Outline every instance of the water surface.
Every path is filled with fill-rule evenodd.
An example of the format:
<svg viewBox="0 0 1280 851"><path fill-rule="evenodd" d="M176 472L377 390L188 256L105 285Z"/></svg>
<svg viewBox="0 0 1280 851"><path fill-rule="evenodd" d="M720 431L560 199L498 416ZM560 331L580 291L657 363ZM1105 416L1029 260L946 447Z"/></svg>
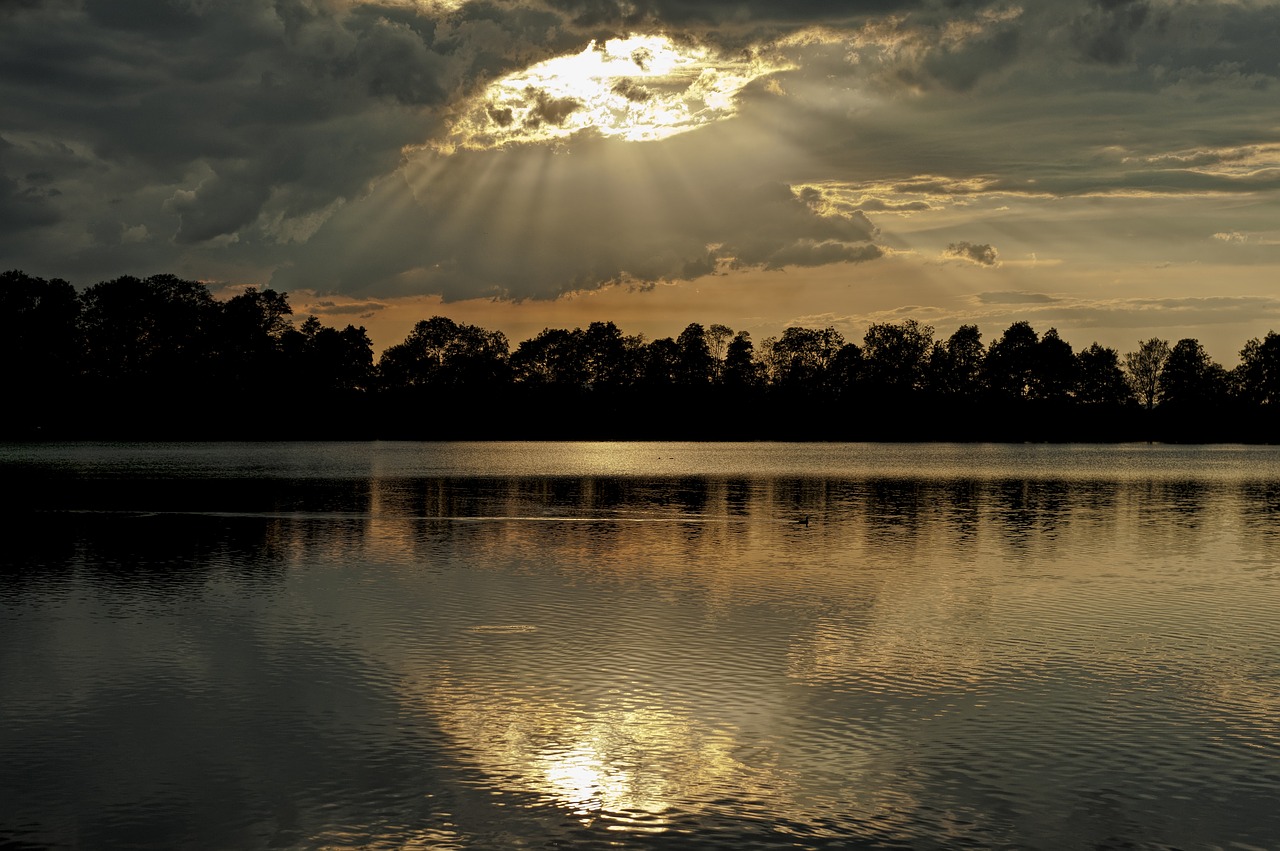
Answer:
<svg viewBox="0 0 1280 851"><path fill-rule="evenodd" d="M0 473L18 496L0 589L0 847L321 847L1188 848L1280 847L1280 635L1280 451L1263 447L562 443L0 445Z"/></svg>

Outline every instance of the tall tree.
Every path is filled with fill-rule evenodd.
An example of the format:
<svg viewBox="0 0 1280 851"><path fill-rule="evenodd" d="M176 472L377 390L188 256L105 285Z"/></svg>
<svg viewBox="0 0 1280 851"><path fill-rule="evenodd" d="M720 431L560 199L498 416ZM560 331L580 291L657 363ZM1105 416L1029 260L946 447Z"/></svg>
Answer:
<svg viewBox="0 0 1280 851"><path fill-rule="evenodd" d="M735 332L729 327L722 324L713 324L706 330L706 340L714 363L713 372L716 379L720 377L726 355L727 347Z"/></svg>
<svg viewBox="0 0 1280 851"><path fill-rule="evenodd" d="M207 374L219 315L219 307L203 284L166 274L142 279L126 276L93 285L81 294L87 368L98 380L120 385L145 386L198 382L201 376Z"/></svg>
<svg viewBox="0 0 1280 851"><path fill-rule="evenodd" d="M642 383L650 387L668 387L677 383L680 370L680 359L681 351L677 342L669 337L652 340L646 345Z"/></svg>
<svg viewBox="0 0 1280 851"><path fill-rule="evenodd" d="M1025 399L1033 396L1036 379L1039 357L1039 335L1027 321L1018 321L1009 326L998 340L993 341L987 353L984 363L984 377L989 388L998 395L1006 398Z"/></svg>
<svg viewBox="0 0 1280 851"><path fill-rule="evenodd" d="M678 361L676 369L676 379L679 384L690 386L702 386L710 383L714 376L715 362L707 341L704 327L698 323L690 323L681 333L676 340L678 350Z"/></svg>
<svg viewBox="0 0 1280 851"><path fill-rule="evenodd" d="M316 317L310 315L298 329L288 328L282 336L282 347L291 369L291 381L305 390L308 395L326 395L363 392L370 389L373 375L373 359L372 344L364 326L356 327L349 324L341 330L322 325Z"/></svg>
<svg viewBox="0 0 1280 851"><path fill-rule="evenodd" d="M1161 371L1159 381L1161 404L1186 408L1211 402L1226 396L1225 371L1211 360L1202 344L1194 338L1184 338L1175 343Z"/></svg>
<svg viewBox="0 0 1280 851"><path fill-rule="evenodd" d="M754 356L754 348L749 332L741 331L736 333L726 347L726 352L721 375L721 383L729 387L744 388L757 386L761 380L761 369Z"/></svg>
<svg viewBox="0 0 1280 851"><path fill-rule="evenodd" d="M939 348L939 354L931 358L932 383L935 389L945 394L961 396L976 396L981 390L983 364L985 353L981 340L981 333L976 325L967 324L960 326Z"/></svg>
<svg viewBox="0 0 1280 851"><path fill-rule="evenodd" d="M378 369L384 383L387 387L450 387L480 389L505 382L509 376L509 347L505 335L476 326L457 323L446 317L437 316L417 322L404 342L386 349L379 361Z"/></svg>
<svg viewBox="0 0 1280 851"><path fill-rule="evenodd" d="M826 387L830 368L844 343L843 335L831 327L818 330L792 326L785 329L781 336L770 343L771 379L776 386L795 389L816 390Z"/></svg>
<svg viewBox="0 0 1280 851"><path fill-rule="evenodd" d="M284 357L282 338L292 327L288 318L293 314L286 295L269 288L263 291L251 287L221 304L220 316L213 325L212 345L222 378L241 392L251 388L264 389L279 379L276 372L283 367Z"/></svg>
<svg viewBox="0 0 1280 851"><path fill-rule="evenodd" d="M920 388L925 382L933 341L933 328L914 319L907 319L899 323L877 323L870 325L864 335L862 350L862 376L865 383L874 390L904 392Z"/></svg>
<svg viewBox="0 0 1280 851"><path fill-rule="evenodd" d="M1134 399L1132 389L1121 366L1119 353L1113 348L1104 347L1095 342L1077 354L1077 379L1075 397L1079 403L1090 405L1118 406L1130 403Z"/></svg>
<svg viewBox="0 0 1280 851"><path fill-rule="evenodd" d="M588 387L618 387L627 386L635 382L638 370L633 349L635 341L628 341L614 322L591 322L582 334L581 343L583 365L585 372L584 380Z"/></svg>
<svg viewBox="0 0 1280 851"><path fill-rule="evenodd" d="M5 404L10 413L0 424L0 429L24 433L42 428L47 433L62 417L73 396L81 360L81 341L79 327L80 303L73 287L62 279L44 280L16 270L0 273L0 366Z"/></svg>
<svg viewBox="0 0 1280 851"><path fill-rule="evenodd" d="M1167 341L1156 338L1151 338L1140 344L1139 349L1124 356L1124 368L1132 389L1140 404L1148 410L1154 408L1160 398L1160 376L1171 351Z"/></svg>
<svg viewBox="0 0 1280 851"><path fill-rule="evenodd" d="M864 358L862 349L857 344L850 342L844 344L837 353L829 369L830 385L837 394L850 397L855 393L861 381L864 370Z"/></svg>
<svg viewBox="0 0 1280 851"><path fill-rule="evenodd" d="M1062 340L1055 328L1050 328L1041 337L1037 345L1031 383L1031 394L1034 398L1059 401L1067 399L1075 389L1077 382L1077 361L1070 344Z"/></svg>
<svg viewBox="0 0 1280 851"><path fill-rule="evenodd" d="M515 380L521 384L532 385L585 386L589 372L584 354L583 335L580 329L571 330L546 328L535 336L520 343L510 357L510 366Z"/></svg>
<svg viewBox="0 0 1280 851"><path fill-rule="evenodd" d="M1280 405L1280 335L1270 330L1263 339L1254 338L1248 341L1240 352L1240 363L1235 370L1238 392L1243 399L1257 405Z"/></svg>

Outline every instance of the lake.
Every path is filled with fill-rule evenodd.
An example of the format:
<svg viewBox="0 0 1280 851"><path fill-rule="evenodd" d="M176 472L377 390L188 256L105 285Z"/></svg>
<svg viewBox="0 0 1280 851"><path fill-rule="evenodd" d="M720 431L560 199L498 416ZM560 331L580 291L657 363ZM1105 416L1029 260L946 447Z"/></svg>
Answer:
<svg viewBox="0 0 1280 851"><path fill-rule="evenodd" d="M10 498L0 602L0 848L151 848L1280 848L1280 448L1246 446L611 443L0 444L0 470Z"/></svg>

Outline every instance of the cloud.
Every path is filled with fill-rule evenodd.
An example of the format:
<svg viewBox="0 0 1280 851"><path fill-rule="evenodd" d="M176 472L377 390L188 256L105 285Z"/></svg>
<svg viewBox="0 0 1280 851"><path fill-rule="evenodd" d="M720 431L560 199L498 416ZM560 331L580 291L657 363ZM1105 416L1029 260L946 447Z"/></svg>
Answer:
<svg viewBox="0 0 1280 851"><path fill-rule="evenodd" d="M304 302L301 308L303 312L323 316L359 314L362 318L366 318L373 313L387 308L386 304L382 302L369 300L336 302L332 300L321 300L313 302Z"/></svg>
<svg viewBox="0 0 1280 851"><path fill-rule="evenodd" d="M418 152L399 178L382 181L368 198L346 206L316 231L307 261L279 269L272 281L279 289L300 286L385 296L417 292L439 294L450 300L480 296L519 299L552 297L613 282L640 283L687 278L714 271L720 264L740 268L864 261L879 256L876 226L862 213L817 213L786 183L770 180L769 150L739 159L724 159L714 140L689 134L676 148L683 170L675 171L652 161L647 148L607 138L579 143L570 156L539 145L496 151L461 151L449 157L426 150Z"/></svg>
<svg viewBox="0 0 1280 851"><path fill-rule="evenodd" d="M61 217L50 201L52 196L48 193L31 187L21 187L18 182L0 173L0 230L7 234L17 234L24 231L57 223Z"/></svg>
<svg viewBox="0 0 1280 851"><path fill-rule="evenodd" d="M1280 231L1273 230L1262 232L1246 232L1238 231L1216 232L1211 236L1215 240L1235 245L1270 246L1280 245Z"/></svg>
<svg viewBox="0 0 1280 851"><path fill-rule="evenodd" d="M1150 16L1150 6L1147 0L1097 0L1095 6L1075 20L1073 36L1075 43L1086 56L1102 63L1117 65L1130 59L1132 54L1132 39L1148 20Z"/></svg>
<svg viewBox="0 0 1280 851"><path fill-rule="evenodd" d="M930 204L924 201L908 201L897 203L877 198L866 198L858 201L855 208L867 212L922 212L934 209Z"/></svg>
<svg viewBox="0 0 1280 851"><path fill-rule="evenodd" d="M993 267L1000 265L997 249L989 244L979 244L962 241L949 244L944 253L944 257L951 257L974 263L982 266Z"/></svg>
<svg viewBox="0 0 1280 851"><path fill-rule="evenodd" d="M1260 322L1280 322L1280 298L1260 296L1230 296L1096 299L1060 296L1039 303L1010 301L988 302L976 298L981 308L1011 306L1010 310L979 310L956 314L951 320L981 322L984 326L1022 320L1030 321L1035 325L1104 329L1180 329L1237 324L1257 328Z"/></svg>
<svg viewBox="0 0 1280 851"><path fill-rule="evenodd" d="M1046 294L1009 291L985 292L976 294L975 298L982 304L1053 304L1059 300Z"/></svg>
<svg viewBox="0 0 1280 851"><path fill-rule="evenodd" d="M5 56L0 83L7 125L28 139L28 152L57 143L74 144L95 176L96 197L86 193L73 201L99 205L126 187L166 186L166 202L151 207L144 223L151 232L173 237L179 245L197 245L232 234L247 238L261 220L308 216L340 200L362 196L371 182L396 170L405 146L419 144L439 128L448 95L488 69L510 67L529 46L498 59L509 44L528 40L524 28L539 20L547 26L554 18L526 10L494 19L461 11L446 20L367 3L239 0L222 4L171 3L165 0L88 0L81 11L38 5L16 13L0 40ZM69 175L53 161L50 168L58 185ZM555 118L556 105L547 104L547 118Z"/></svg>
<svg viewBox="0 0 1280 851"><path fill-rule="evenodd" d="M782 247L773 252L763 265L769 269L779 269L789 266L818 266L838 263L861 262L881 257L884 253L879 246L869 243L848 243L831 240L820 242L804 239Z"/></svg>
<svg viewBox="0 0 1280 851"><path fill-rule="evenodd" d="M987 2L903 0L710 3L673 0L418 3L364 0L49 0L42 2L0 2L0 101L5 104L0 160L0 246L10 261L42 274L94 279L157 270L347 292L542 298L617 282L673 281L738 266L772 268L874 260L916 221L946 220L949 234L990 232L961 226L987 199L1009 196L1036 202L1078 196L1120 203L1143 195L1185 201L1229 195L1257 202L1257 216L1210 224L1198 233L1262 233L1280 195L1280 139L1270 107L1280 75L1272 35L1280 24L1280 5L1252 3L1169 4L1158 0L1070 0L995 6ZM641 57L606 92L624 127L632 114L676 103L691 116L717 119L676 140L612 145L591 130L593 102L543 86L521 89L511 104L485 104L480 96L495 82L630 33L665 36L687 54L712 56L685 76L645 77L661 57ZM481 117L496 139L519 134L529 122L563 130L547 148L437 155L465 116ZM995 267L995 249L958 242L950 257ZM1235 258L1265 255L1267 242L1251 236ZM1040 244L1024 234L1005 250ZM1171 239L1151 230L1142 245Z"/></svg>

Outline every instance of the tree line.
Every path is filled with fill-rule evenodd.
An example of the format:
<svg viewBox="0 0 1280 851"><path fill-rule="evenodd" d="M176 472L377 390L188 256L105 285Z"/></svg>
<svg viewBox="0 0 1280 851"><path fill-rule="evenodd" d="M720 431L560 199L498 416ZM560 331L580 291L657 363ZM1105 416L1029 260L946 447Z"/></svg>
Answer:
<svg viewBox="0 0 1280 851"><path fill-rule="evenodd" d="M77 292L69 283L11 271L0 274L0 310L9 414L3 428L7 438L614 438L902 440L1135 440L1271 442L1280 432L1280 334L1247 341L1231 371L1213 361L1199 341L1148 339L1125 354L1095 342L1078 352L1052 328L1039 334L1027 321L1015 322L988 343L975 325L964 325L944 339L916 319L871 324L859 344L832 328L791 327L760 341L724 325L691 323L678 336L654 339L625 334L612 322L592 322L585 328L547 329L513 347L502 333L436 316L422 321L377 359L364 327L328 328L312 315L296 323L286 294L252 287L226 300L216 300L203 284L169 275L115 278Z"/></svg>

